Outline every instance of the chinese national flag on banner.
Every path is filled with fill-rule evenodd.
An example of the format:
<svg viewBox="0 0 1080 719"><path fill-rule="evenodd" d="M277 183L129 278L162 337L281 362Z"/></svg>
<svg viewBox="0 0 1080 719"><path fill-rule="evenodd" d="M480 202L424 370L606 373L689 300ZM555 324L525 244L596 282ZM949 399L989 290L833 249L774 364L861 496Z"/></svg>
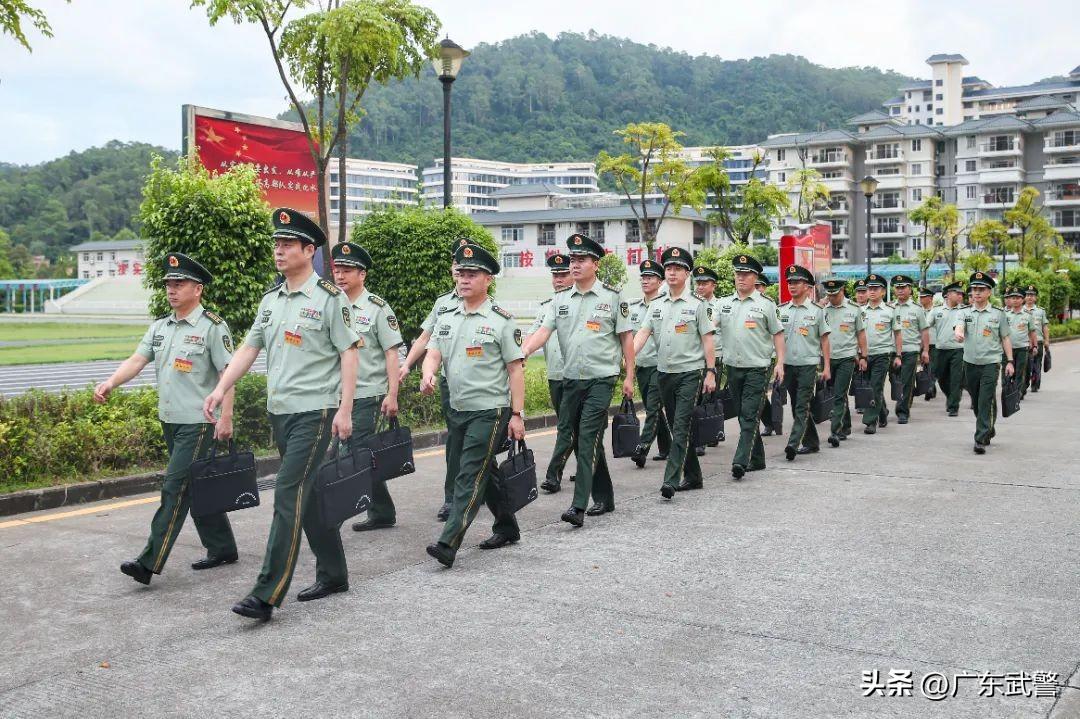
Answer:
<svg viewBox="0 0 1080 719"><path fill-rule="evenodd" d="M264 197L271 207L289 207L316 217L318 213L317 172L305 134L300 131L195 115L195 141L200 162L211 172L223 172L238 164L251 164L255 166Z"/></svg>

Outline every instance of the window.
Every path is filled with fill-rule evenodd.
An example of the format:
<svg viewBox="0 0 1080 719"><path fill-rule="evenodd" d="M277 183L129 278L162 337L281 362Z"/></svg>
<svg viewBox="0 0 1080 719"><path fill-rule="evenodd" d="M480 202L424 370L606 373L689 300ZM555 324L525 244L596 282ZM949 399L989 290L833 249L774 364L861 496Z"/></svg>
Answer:
<svg viewBox="0 0 1080 719"><path fill-rule="evenodd" d="M926 101L930 100L932 96L932 92L928 90L924 90L922 94L922 98L925 102Z"/></svg>
<svg viewBox="0 0 1080 719"><path fill-rule="evenodd" d="M920 104L919 106L918 104L914 106L915 111L918 112L920 111Z"/></svg>
<svg viewBox="0 0 1080 719"><path fill-rule="evenodd" d="M966 188L966 199L973 200L977 198L977 191L978 189L976 185L967 185Z"/></svg>
<svg viewBox="0 0 1080 719"><path fill-rule="evenodd" d="M116 260L116 252L114 251L112 252L110 252L110 259L114 261Z"/></svg>
<svg viewBox="0 0 1080 719"><path fill-rule="evenodd" d="M555 223L543 223L538 226L538 245L555 245L556 238L555 235Z"/></svg>
<svg viewBox="0 0 1080 719"><path fill-rule="evenodd" d="M943 94L939 93L935 95L935 101L942 101L943 99Z"/></svg>
<svg viewBox="0 0 1080 719"><path fill-rule="evenodd" d="M900 108L897 106L893 106L890 113L892 115L899 115L900 113Z"/></svg>
<svg viewBox="0 0 1080 719"><path fill-rule="evenodd" d="M913 202L922 202L922 188L916 188L911 190L911 198Z"/></svg>
<svg viewBox="0 0 1080 719"><path fill-rule="evenodd" d="M103 275L103 270L97 270L96 272L96 276L98 277L102 277Z"/></svg>
<svg viewBox="0 0 1080 719"><path fill-rule="evenodd" d="M966 223L969 225L973 224L976 220L978 214L974 211L968 211L964 214L966 214Z"/></svg>
<svg viewBox="0 0 1080 719"><path fill-rule="evenodd" d="M936 152L941 153L945 152L945 142L943 141L938 141L936 144Z"/></svg>
<svg viewBox="0 0 1080 719"><path fill-rule="evenodd" d="M973 160L965 160L965 172L977 172L977 161Z"/></svg>
<svg viewBox="0 0 1080 719"><path fill-rule="evenodd" d="M502 268L515 267L521 267L521 253L517 252L509 252L502 255Z"/></svg>
<svg viewBox="0 0 1080 719"><path fill-rule="evenodd" d="M911 114L912 110L912 106L908 105L907 108L907 113L910 114Z"/></svg>
<svg viewBox="0 0 1080 719"><path fill-rule="evenodd" d="M931 118L927 118L926 123L928 125L933 125L934 123L933 119Z"/></svg>
<svg viewBox="0 0 1080 719"><path fill-rule="evenodd" d="M913 152L917 152L921 151L921 139L913 139L911 142L911 149Z"/></svg>
<svg viewBox="0 0 1080 719"><path fill-rule="evenodd" d="M945 173L945 166L940 164L935 166L935 177L942 177Z"/></svg>
<svg viewBox="0 0 1080 719"><path fill-rule="evenodd" d="M90 254L89 252L85 252L84 251L83 256L84 261L89 261L90 259Z"/></svg>
<svg viewBox="0 0 1080 719"><path fill-rule="evenodd" d="M778 175L778 182L781 183L785 183L786 181L786 173L784 172L779 172Z"/></svg>
<svg viewBox="0 0 1080 719"><path fill-rule="evenodd" d="M909 174L913 176L917 176L922 175L922 163L912 163L910 166L910 170Z"/></svg>
<svg viewBox="0 0 1080 719"><path fill-rule="evenodd" d="M116 275L116 271L112 269L110 269L108 273L110 277L115 277Z"/></svg>
<svg viewBox="0 0 1080 719"><path fill-rule="evenodd" d="M912 250L916 253L922 249L922 236L915 236L911 238Z"/></svg>
<svg viewBox="0 0 1080 719"><path fill-rule="evenodd" d="M929 112L934 109L933 105L931 104L927 104L926 108L927 112Z"/></svg>
<svg viewBox="0 0 1080 719"><path fill-rule="evenodd" d="M911 92L907 92L906 95L906 99L910 100L912 96L912 94ZM909 110L910 112L910 108L909 106Z"/></svg>
<svg viewBox="0 0 1080 719"><path fill-rule="evenodd" d="M640 227L638 221L634 220L628 220L626 223L626 242L641 242Z"/></svg>
<svg viewBox="0 0 1080 719"><path fill-rule="evenodd" d="M503 243L509 243L522 241L524 238L524 229L523 225L505 225L501 227L501 238Z"/></svg>
<svg viewBox="0 0 1080 719"><path fill-rule="evenodd" d="M776 158L778 162L783 162L786 158L786 149L776 149Z"/></svg>
<svg viewBox="0 0 1080 719"><path fill-rule="evenodd" d="M974 149L976 146L976 136L966 136L966 149Z"/></svg>
<svg viewBox="0 0 1080 719"><path fill-rule="evenodd" d="M943 110L942 108L938 108L935 112L936 115L943 115Z"/></svg>
<svg viewBox="0 0 1080 719"><path fill-rule="evenodd" d="M103 261L103 254L102 252L98 252L96 257L97 261Z"/></svg>
<svg viewBox="0 0 1080 719"><path fill-rule="evenodd" d="M939 87L940 87L943 85L943 81L942 79L939 79L935 80L935 85Z"/></svg>

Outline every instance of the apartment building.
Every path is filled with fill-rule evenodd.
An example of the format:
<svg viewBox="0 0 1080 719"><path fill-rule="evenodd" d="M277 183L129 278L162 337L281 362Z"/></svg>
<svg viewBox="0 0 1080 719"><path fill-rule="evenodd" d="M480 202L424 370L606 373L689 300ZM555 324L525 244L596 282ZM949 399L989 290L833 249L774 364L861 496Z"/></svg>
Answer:
<svg viewBox="0 0 1080 719"><path fill-rule="evenodd" d="M497 208L498 203L493 194L502 188L519 185L548 184L561 188L574 195L599 192L598 179L594 162L536 163L516 163L457 157L451 159L452 185L452 205L466 212L490 212ZM422 170L422 197L426 206L441 206L443 199L443 160L438 158L434 164Z"/></svg>
<svg viewBox="0 0 1080 719"><path fill-rule="evenodd" d="M346 198L344 214L339 206L339 180L338 163L334 161L328 171L328 196L330 225L335 227L340 223L343 215L350 227L366 215L378 209L416 205L418 188L417 166L413 164L386 162L353 158L346 158Z"/></svg>

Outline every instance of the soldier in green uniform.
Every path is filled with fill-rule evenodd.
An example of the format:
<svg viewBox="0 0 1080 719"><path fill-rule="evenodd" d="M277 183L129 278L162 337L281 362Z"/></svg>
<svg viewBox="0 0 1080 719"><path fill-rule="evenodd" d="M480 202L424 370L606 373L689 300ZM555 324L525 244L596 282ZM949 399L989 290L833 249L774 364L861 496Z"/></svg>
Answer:
<svg viewBox="0 0 1080 719"><path fill-rule="evenodd" d="M657 344L658 370L658 385L666 413L672 424L672 445L665 468L661 494L666 499L671 499L675 492L703 488L703 476L697 455L690 446L692 431L691 418L702 388L707 394L715 390L716 381L713 308L708 301L690 289L688 279L691 275L692 263L690 252L682 248L670 247L661 256L668 292L650 306L643 324L634 341L635 355L651 338Z"/></svg>
<svg viewBox="0 0 1080 719"><path fill-rule="evenodd" d="M562 354L557 338L551 337L543 347L550 396L554 413L558 417L562 394L563 368ZM552 288L556 293L572 285L568 255L556 253L547 258L546 264L551 274ZM571 446L559 463L551 462L541 488L550 493L558 492L561 486L562 474L572 448ZM551 309L551 298L542 301L533 324L530 329L529 334L536 332L543 324L546 315Z"/></svg>
<svg viewBox="0 0 1080 719"><path fill-rule="evenodd" d="M632 458L639 468L643 468L653 439L657 440L658 454L653 457L657 461L666 460L669 455L671 440L668 419L664 410L658 384L657 359L657 346L655 341L645 342L635 353L637 384L646 412L638 446ZM640 330L651 304L662 295L663 269L660 264L652 260L645 260L639 266L640 282L644 298L630 302L630 320L633 331Z"/></svg>
<svg viewBox="0 0 1080 719"><path fill-rule="evenodd" d="M893 306L897 325L901 332L900 375L902 394L896 405L897 420L899 424L908 424L914 394L916 374L919 363L926 367L929 363L929 339L928 324L924 309L912 297L914 281L910 276L899 274L892 277L892 286L896 301Z"/></svg>
<svg viewBox="0 0 1080 719"><path fill-rule="evenodd" d="M786 391L791 399L793 422L785 452L788 461L794 460L797 454L817 453L820 448L820 441L811 412L811 403L815 393L819 367L823 368L821 378L827 382L831 376L831 329L827 321L825 310L813 301L814 275L807 268L794 264L787 267L785 278L792 300L779 306L780 319L783 326L786 351L784 373Z"/></svg>
<svg viewBox="0 0 1080 719"><path fill-rule="evenodd" d="M782 424L778 422L774 425L771 407L771 396L767 394L761 407L761 423L764 430L760 432L762 437L782 434ZM771 284L769 279L762 275L755 280L754 289L768 299L764 292ZM774 382L772 384L771 395L779 393L782 397L784 390L782 384ZM776 361L776 357L774 352L769 367L769 374L771 377ZM718 332L717 343L723 342Z"/></svg>
<svg viewBox="0 0 1080 719"><path fill-rule="evenodd" d="M989 299L996 282L987 273L977 272L971 275L968 284L973 304L956 314L955 338L964 346L965 378L976 419L974 453L985 454L986 448L995 434L994 428L997 412L996 396L997 382L1002 356L1006 360L1004 372L1008 376L1013 376L1015 368L1008 321L1004 311L991 305Z"/></svg>
<svg viewBox="0 0 1080 719"><path fill-rule="evenodd" d="M855 304L861 308L865 307L869 300L869 288L867 287L865 278L858 278L855 283Z"/></svg>
<svg viewBox="0 0 1080 719"><path fill-rule="evenodd" d="M933 362L933 374L945 395L947 415L951 417L957 416L962 395L964 366L963 357L963 345L955 340L954 333L957 312L963 309L963 288L960 282L953 282L943 288L945 304L933 308L928 316L929 328L934 343Z"/></svg>
<svg viewBox="0 0 1080 719"><path fill-rule="evenodd" d="M1049 349L1050 343L1049 321L1045 310L1037 305L1038 295L1038 289L1033 285L1029 284L1025 290L1025 310L1032 314L1035 321L1034 327L1038 346L1032 347L1029 362L1025 372L1024 384L1021 391L1024 395L1030 387L1031 392L1038 392L1041 387L1041 372L1032 377L1032 367L1042 363L1044 350Z"/></svg>
<svg viewBox="0 0 1080 719"><path fill-rule="evenodd" d="M695 292L705 300L710 309L715 325L718 321L719 313L719 299L715 294L719 278L715 271L710 268L702 266L697 266L692 270ZM714 400L721 387L722 357L722 348L719 344L719 337L715 332L713 336L714 346L714 359L713 366L716 371L716 390L708 395L707 399ZM714 440L707 443L711 447L717 446L719 442L726 439L722 429ZM703 456L705 452L704 447L695 447L696 456Z"/></svg>
<svg viewBox="0 0 1080 719"><path fill-rule="evenodd" d="M1036 321L1032 313L1027 312L1023 307L1024 297L1023 292L1017 287L1007 287L1005 294L1005 301L1008 308L1005 313L1010 328L1010 340L1013 351L1014 367L1024 368L1028 365L1030 348L1037 347L1037 334L1035 328Z"/></svg>
<svg viewBox="0 0 1080 719"><path fill-rule="evenodd" d="M763 275L762 265L752 255L737 255L733 261L735 276L735 293L721 299L719 307L719 330L724 351L724 365L739 421L740 431L738 446L733 457L732 476L738 480L748 471L763 469L765 465L764 449L759 431L759 423L772 357L775 351L774 379L783 382L785 344L778 309L774 303L754 288L755 281Z"/></svg>
<svg viewBox="0 0 1080 719"><path fill-rule="evenodd" d="M527 340L524 350L526 356L537 350L556 332L564 358L564 392L553 459L565 454L568 446L574 446L577 457L576 486L572 505L560 518L576 527L583 526L587 501L591 493L595 502L588 510L591 517L614 510L614 492L606 460L603 439L610 404L621 361L625 361L626 374L621 393L629 398L633 394L635 367L632 328L629 318L629 303L618 290L599 282L596 275L599 260L605 253L602 245L581 234L573 234L567 240L574 286L553 295L553 313L546 316L544 325Z"/></svg>
<svg viewBox="0 0 1080 719"><path fill-rule="evenodd" d="M919 290L919 303L923 310L927 320L928 328L929 354L929 364L925 367L930 374L931 380L931 386L929 391L925 395L924 399L928 401L932 400L937 394L937 388L934 382L934 372L936 352L936 337L931 326L931 315L934 308L934 291L923 285Z"/></svg>
<svg viewBox="0 0 1080 719"><path fill-rule="evenodd" d="M327 241L317 224L297 210L281 207L273 212L275 266L285 280L265 293L250 331L217 385L204 401L204 414L209 421L228 390L249 370L263 348L267 354L267 407L273 434L281 459L274 494L274 510L263 565L252 592L232 608L236 614L265 621L283 601L290 584L300 549L301 527L316 558L316 583L298 593L297 601L310 601L348 590L348 570L338 527L328 527L321 521L312 483L333 436L346 441L352 432L353 397L356 388L359 338L353 327L352 309L345 293L315 273L312 262L316 249Z"/></svg>
<svg viewBox="0 0 1080 719"><path fill-rule="evenodd" d="M425 550L447 568L453 565L465 533L478 512L481 498L495 517L492 535L478 546L482 549L494 549L519 541L521 535L514 515L505 508L502 495L492 478L497 471L495 457L507 439L524 440L525 434L523 418L525 394L522 343L522 334L510 313L495 305L488 292L493 276L500 270L497 260L481 246L465 245L455 251L460 302L453 310L437 317L433 346L424 361L421 390L425 395L435 392L435 374L441 366L447 375L450 393L450 411L446 455L455 475L452 508L438 541Z"/></svg>
<svg viewBox="0 0 1080 719"><path fill-rule="evenodd" d="M398 320L385 300L366 289L367 274L372 268L371 256L359 245L347 242L336 244L331 252L335 285L344 292L351 306L352 321L359 338L357 346L359 359L356 388L352 414L352 442L359 442L375 433L380 414L388 418L396 417L398 410L399 371L398 349L402 342ZM396 524L396 508L384 481L373 484L372 500L366 520L352 524L353 531L367 531L391 527Z"/></svg>
<svg viewBox="0 0 1080 719"><path fill-rule="evenodd" d="M863 411L864 434L875 434L878 428L887 426L888 409L884 397L884 387L891 365L900 368L901 338L899 324L893 307L883 301L886 284L884 278L876 274L870 274L865 279L868 295L867 305L862 308L864 325L866 329L868 352L867 369L873 394L870 406Z"/></svg>
<svg viewBox="0 0 1080 719"><path fill-rule="evenodd" d="M216 439L229 439L232 435L233 392L225 396L216 426L206 421L202 413L202 399L213 387L232 358L233 343L229 328L219 316L204 309L201 303L203 288L213 280L211 274L195 260L180 253L168 253L163 260L165 292L173 313L152 323L133 354L94 389L94 402L105 403L111 391L137 376L150 362L154 363L158 385L158 413L169 457L161 492L161 502L151 522L150 536L141 554L136 559L121 563L120 571L141 584L149 584L154 574L160 574L188 513L190 504L189 469L192 461L206 457ZM222 514L192 520L208 556L191 564L193 569L202 570L237 561L237 550L229 520Z"/></svg>
<svg viewBox="0 0 1080 719"><path fill-rule="evenodd" d="M832 331L829 336L830 352L830 373L832 377L834 399L828 443L835 448L850 435L852 425L848 397L856 369L865 372L867 368L867 344L865 326L861 308L844 296L846 282L841 279L831 279L823 282L828 297L824 309L827 322Z"/></svg>
<svg viewBox="0 0 1080 719"><path fill-rule="evenodd" d="M411 347L400 371L400 381L403 382L410 371L423 357L431 338L436 321L439 316L455 309L460 302L456 288L438 297L421 326L421 334ZM441 522L446 521L449 515L453 492L454 482L456 474L447 457L446 469L444 477L444 501L436 515L437 520ZM449 391L445 372L439 376L439 386L441 406L441 413L444 423L449 423ZM456 285L457 279L456 266L452 265L451 272ZM456 242L457 247L471 244L467 239Z"/></svg>

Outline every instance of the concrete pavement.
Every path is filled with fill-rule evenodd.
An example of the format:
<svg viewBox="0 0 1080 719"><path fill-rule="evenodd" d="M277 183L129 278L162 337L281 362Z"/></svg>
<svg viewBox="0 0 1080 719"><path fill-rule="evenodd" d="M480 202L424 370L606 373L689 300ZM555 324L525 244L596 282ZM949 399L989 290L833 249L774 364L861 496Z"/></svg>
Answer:
<svg viewBox="0 0 1080 719"><path fill-rule="evenodd" d="M765 439L769 468L734 483L727 472L734 447L731 439L705 456L706 489L661 500L659 463L638 471L628 460L614 460L617 510L576 530L557 520L570 492L542 496L520 514L522 542L491 553L474 548L488 533L490 517L482 510L453 569L444 570L423 552L440 530L432 515L440 502L442 455L434 451L418 455L418 474L391 482L400 513L397 528L371 533L342 532L351 569L351 592L306 605L293 602L294 594L313 580L313 559L305 544L287 603L266 626L234 616L228 607L249 590L261 561L271 504L232 515L242 555L238 564L198 574L186 566L202 554L192 527L186 526L164 574L146 588L121 575L116 566L140 550L157 499L146 497L0 522L0 716L215 716L531 717L1019 717L1080 716L1077 570L1072 558L1080 547L1080 484L1071 462L1080 447L1072 421L1080 399L1080 342L1055 347L1055 368L1017 416L1000 421L998 435L985 458L971 453L974 419L965 406L958 418L946 418L942 400L916 402L910 425L890 427L788 463L782 457L784 437ZM1052 672L1061 697L979 697L978 673ZM877 670L883 684L892 670L912 672L912 697L863 696L863 673ZM920 679L935 670L951 678L963 673L956 696L933 702L920 695ZM553 442L551 431L534 433L530 441L543 470Z"/></svg>

